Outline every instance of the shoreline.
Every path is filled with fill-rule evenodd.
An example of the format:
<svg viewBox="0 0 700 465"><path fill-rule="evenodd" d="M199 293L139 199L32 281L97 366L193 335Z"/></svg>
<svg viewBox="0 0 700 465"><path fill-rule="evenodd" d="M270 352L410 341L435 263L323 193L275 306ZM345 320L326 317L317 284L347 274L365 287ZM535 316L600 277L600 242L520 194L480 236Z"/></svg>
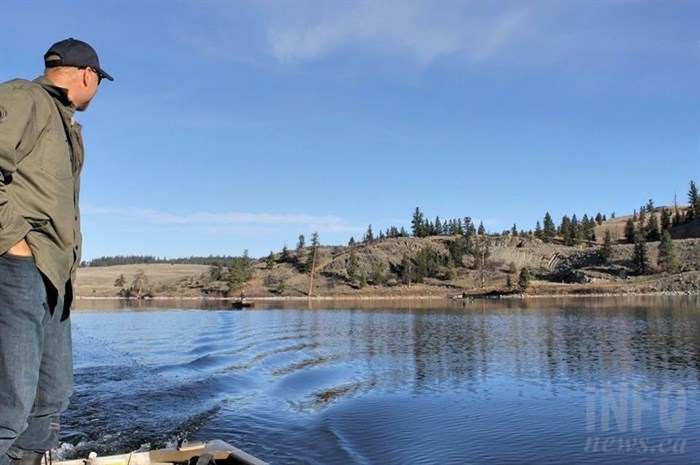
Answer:
<svg viewBox="0 0 700 465"><path fill-rule="evenodd" d="M462 301L485 300L503 300L507 299L516 300L567 298L595 298L618 297L660 297L667 296L671 297L700 296L700 291L655 291L653 292L623 292L601 293L547 293L529 294L525 293L511 294L476 294L463 296L459 295L426 295L422 294L412 295L368 295L356 296L346 295L324 296L320 295L314 296L247 296L252 301L270 302L281 301L344 301L369 300L385 301L408 300L443 300ZM181 296L159 296L141 299L115 296L76 296L73 300L88 301L92 300L105 301L117 301L138 302L179 300L186 301L235 301L240 297Z"/></svg>

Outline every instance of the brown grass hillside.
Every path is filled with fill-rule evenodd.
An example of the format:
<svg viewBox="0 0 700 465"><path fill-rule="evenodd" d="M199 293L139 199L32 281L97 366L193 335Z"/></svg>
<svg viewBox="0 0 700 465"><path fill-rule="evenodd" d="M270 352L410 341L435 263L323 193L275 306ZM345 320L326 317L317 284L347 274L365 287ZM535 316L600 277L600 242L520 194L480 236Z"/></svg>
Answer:
<svg viewBox="0 0 700 465"><path fill-rule="evenodd" d="M422 238L409 237L391 238L356 244L353 252L346 246L322 246L318 248L311 292L312 296L380 296L403 297L422 295L447 296L474 294L516 292L506 284L510 277L511 284L517 283L517 275L508 274L513 265L517 270L527 267L533 274L532 286L527 292L542 294L567 294L673 292L700 293L700 238L674 240L680 267L675 274L660 273L658 269L645 276L633 276L631 272L632 244L615 244L613 256L608 264L603 264L598 255L599 245L591 243L570 247L556 243L545 243L531 236L506 236L489 236L490 254L483 274L474 268L474 257L466 254L456 266L441 268L434 277L410 283L401 278L399 271L404 257L416 257L420 250L429 247L440 258L449 255L448 247L458 237L442 236ZM123 274L127 286L140 270L145 277L150 294L156 297L236 296L243 292L252 297L303 297L310 293L311 273L299 271L300 264L305 263L312 248L308 247L301 251L291 251L292 261L282 263L278 253L273 266L269 269L265 259L254 260L251 265L252 279L230 292L226 282L212 280L209 266L158 264L79 268L76 286L78 297L115 297L120 290L113 284ZM601 242L605 228L614 231L612 236L624 240L624 226L629 217L625 216L604 222L596 228L597 241ZM656 267L658 243L648 243L647 250L652 268ZM696 234L698 222L674 231L674 235ZM349 269L352 253L355 258L360 279L350 280Z"/></svg>

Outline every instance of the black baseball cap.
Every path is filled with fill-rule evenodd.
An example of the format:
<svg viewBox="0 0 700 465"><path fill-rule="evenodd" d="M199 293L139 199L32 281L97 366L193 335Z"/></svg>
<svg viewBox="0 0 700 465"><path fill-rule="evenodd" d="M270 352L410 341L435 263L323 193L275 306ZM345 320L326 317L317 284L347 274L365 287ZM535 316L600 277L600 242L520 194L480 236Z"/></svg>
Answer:
<svg viewBox="0 0 700 465"><path fill-rule="evenodd" d="M100 68L99 61L96 51L87 43L73 38L69 38L58 42L51 46L44 56L45 66L48 68L52 67L65 66L83 68L88 67L96 71L101 78L105 78L111 81L115 80L107 72ZM47 60L50 56L52 60ZM57 60L55 56L59 57Z"/></svg>

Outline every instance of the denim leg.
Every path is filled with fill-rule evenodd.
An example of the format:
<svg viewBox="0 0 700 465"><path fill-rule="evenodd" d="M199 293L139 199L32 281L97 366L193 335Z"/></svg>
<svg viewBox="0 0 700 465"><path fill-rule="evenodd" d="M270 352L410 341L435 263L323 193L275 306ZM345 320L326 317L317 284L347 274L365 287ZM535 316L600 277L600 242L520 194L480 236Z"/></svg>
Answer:
<svg viewBox="0 0 700 465"><path fill-rule="evenodd" d="M0 465L7 463L7 453L17 458L30 451L44 451L58 446L58 433L59 415L67 406L72 389L72 363L70 321L68 311L64 312L62 302L49 298L44 280L31 258L5 255L0 256Z"/></svg>

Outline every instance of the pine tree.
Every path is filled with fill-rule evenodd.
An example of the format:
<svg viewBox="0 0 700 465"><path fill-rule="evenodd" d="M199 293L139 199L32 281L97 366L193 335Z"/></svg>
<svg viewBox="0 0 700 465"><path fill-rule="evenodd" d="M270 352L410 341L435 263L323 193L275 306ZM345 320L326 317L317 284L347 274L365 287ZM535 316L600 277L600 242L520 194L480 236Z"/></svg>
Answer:
<svg viewBox="0 0 700 465"><path fill-rule="evenodd" d="M274 267L275 263L274 253L271 250L270 253L267 258L266 261L266 269L270 270Z"/></svg>
<svg viewBox="0 0 700 465"><path fill-rule="evenodd" d="M309 272L312 274L312 278L311 283L313 282L313 276L317 254L317 251L320 244L319 242L318 233L314 232L312 236L311 250L306 259L304 266L304 270ZM311 293L311 284L309 292L309 296Z"/></svg>
<svg viewBox="0 0 700 465"><path fill-rule="evenodd" d="M655 213L650 213L649 220L645 228L647 241L656 241L660 239L659 230L659 226L657 217Z"/></svg>
<svg viewBox="0 0 700 465"><path fill-rule="evenodd" d="M356 254L354 245L350 247L349 257L346 270L348 276L348 280L352 283L355 283L359 281L359 263Z"/></svg>
<svg viewBox="0 0 700 465"><path fill-rule="evenodd" d="M692 179L690 182L690 187L688 193L688 197L689 207L686 214L686 222L692 221L696 218L700 217L700 195L697 187L694 181Z"/></svg>
<svg viewBox="0 0 700 465"><path fill-rule="evenodd" d="M485 228L483 224L483 220L482 222L481 220L477 231L478 235L482 236L486 233Z"/></svg>
<svg viewBox="0 0 700 465"><path fill-rule="evenodd" d="M283 263L289 263L291 260L291 255L288 248L286 244L284 244L281 254L280 258L280 262Z"/></svg>
<svg viewBox="0 0 700 465"><path fill-rule="evenodd" d="M475 235L477 231L472 221L471 217L465 217L464 220L464 235L466 236L470 236Z"/></svg>
<svg viewBox="0 0 700 465"><path fill-rule="evenodd" d="M637 234L635 239L633 255L632 267L635 274L641 275L645 274L650 271L649 259L646 247L646 242L641 234Z"/></svg>
<svg viewBox="0 0 700 465"><path fill-rule="evenodd" d="M675 272L678 268L678 261L674 243L668 230L664 230L661 235L661 239L658 248L658 256L657 263L664 272Z"/></svg>
<svg viewBox="0 0 700 465"><path fill-rule="evenodd" d="M374 239L374 237L371 224L370 224L364 236L363 241L366 242L372 242Z"/></svg>
<svg viewBox="0 0 700 465"><path fill-rule="evenodd" d="M661 214L661 227L662 231L669 231L672 226L672 218L671 211L667 208L663 207Z"/></svg>
<svg viewBox="0 0 700 465"><path fill-rule="evenodd" d="M630 218L627 222L625 228L624 234L627 242L630 243L634 243L636 234L636 231L635 224L632 218Z"/></svg>
<svg viewBox="0 0 700 465"><path fill-rule="evenodd" d="M298 242L296 248L298 250L300 250L304 248L305 246L305 237L302 233L298 238Z"/></svg>
<svg viewBox="0 0 700 465"><path fill-rule="evenodd" d="M524 290L530 287L531 281L531 275L529 270L527 267L523 267L520 272L518 282L519 287L523 290Z"/></svg>
<svg viewBox="0 0 700 465"><path fill-rule="evenodd" d="M565 245L573 245L573 232L571 231L572 227L570 218L566 215L564 215L561 221L559 234L563 237Z"/></svg>
<svg viewBox="0 0 700 465"><path fill-rule="evenodd" d="M412 229L412 233L414 237L425 237L426 233L424 224L425 220L424 216L419 207L416 207L413 215L411 223Z"/></svg>
<svg viewBox="0 0 700 465"><path fill-rule="evenodd" d="M645 207L646 212L649 213L653 213L655 206L654 208L654 203L652 199L649 199Z"/></svg>
<svg viewBox="0 0 700 465"><path fill-rule="evenodd" d="M435 235L441 235L443 226L439 217L440 216L436 216L435 221L433 226L434 234Z"/></svg>
<svg viewBox="0 0 700 465"><path fill-rule="evenodd" d="M604 233L603 243L598 253L603 263L608 263L613 253L613 247L611 235L611 231L606 229Z"/></svg>
<svg viewBox="0 0 700 465"><path fill-rule="evenodd" d="M124 274L120 274L118 278L116 279L113 286L119 288L119 292L121 293L124 291L124 287L126 283L126 280Z"/></svg>
<svg viewBox="0 0 700 465"><path fill-rule="evenodd" d="M536 226L534 234L536 238L542 239L543 237L543 231L541 226L539 220L536 222Z"/></svg>
<svg viewBox="0 0 700 465"><path fill-rule="evenodd" d="M552 241L556 234L556 228L554 223L548 211L544 216L543 225L543 238L544 242L548 243Z"/></svg>

